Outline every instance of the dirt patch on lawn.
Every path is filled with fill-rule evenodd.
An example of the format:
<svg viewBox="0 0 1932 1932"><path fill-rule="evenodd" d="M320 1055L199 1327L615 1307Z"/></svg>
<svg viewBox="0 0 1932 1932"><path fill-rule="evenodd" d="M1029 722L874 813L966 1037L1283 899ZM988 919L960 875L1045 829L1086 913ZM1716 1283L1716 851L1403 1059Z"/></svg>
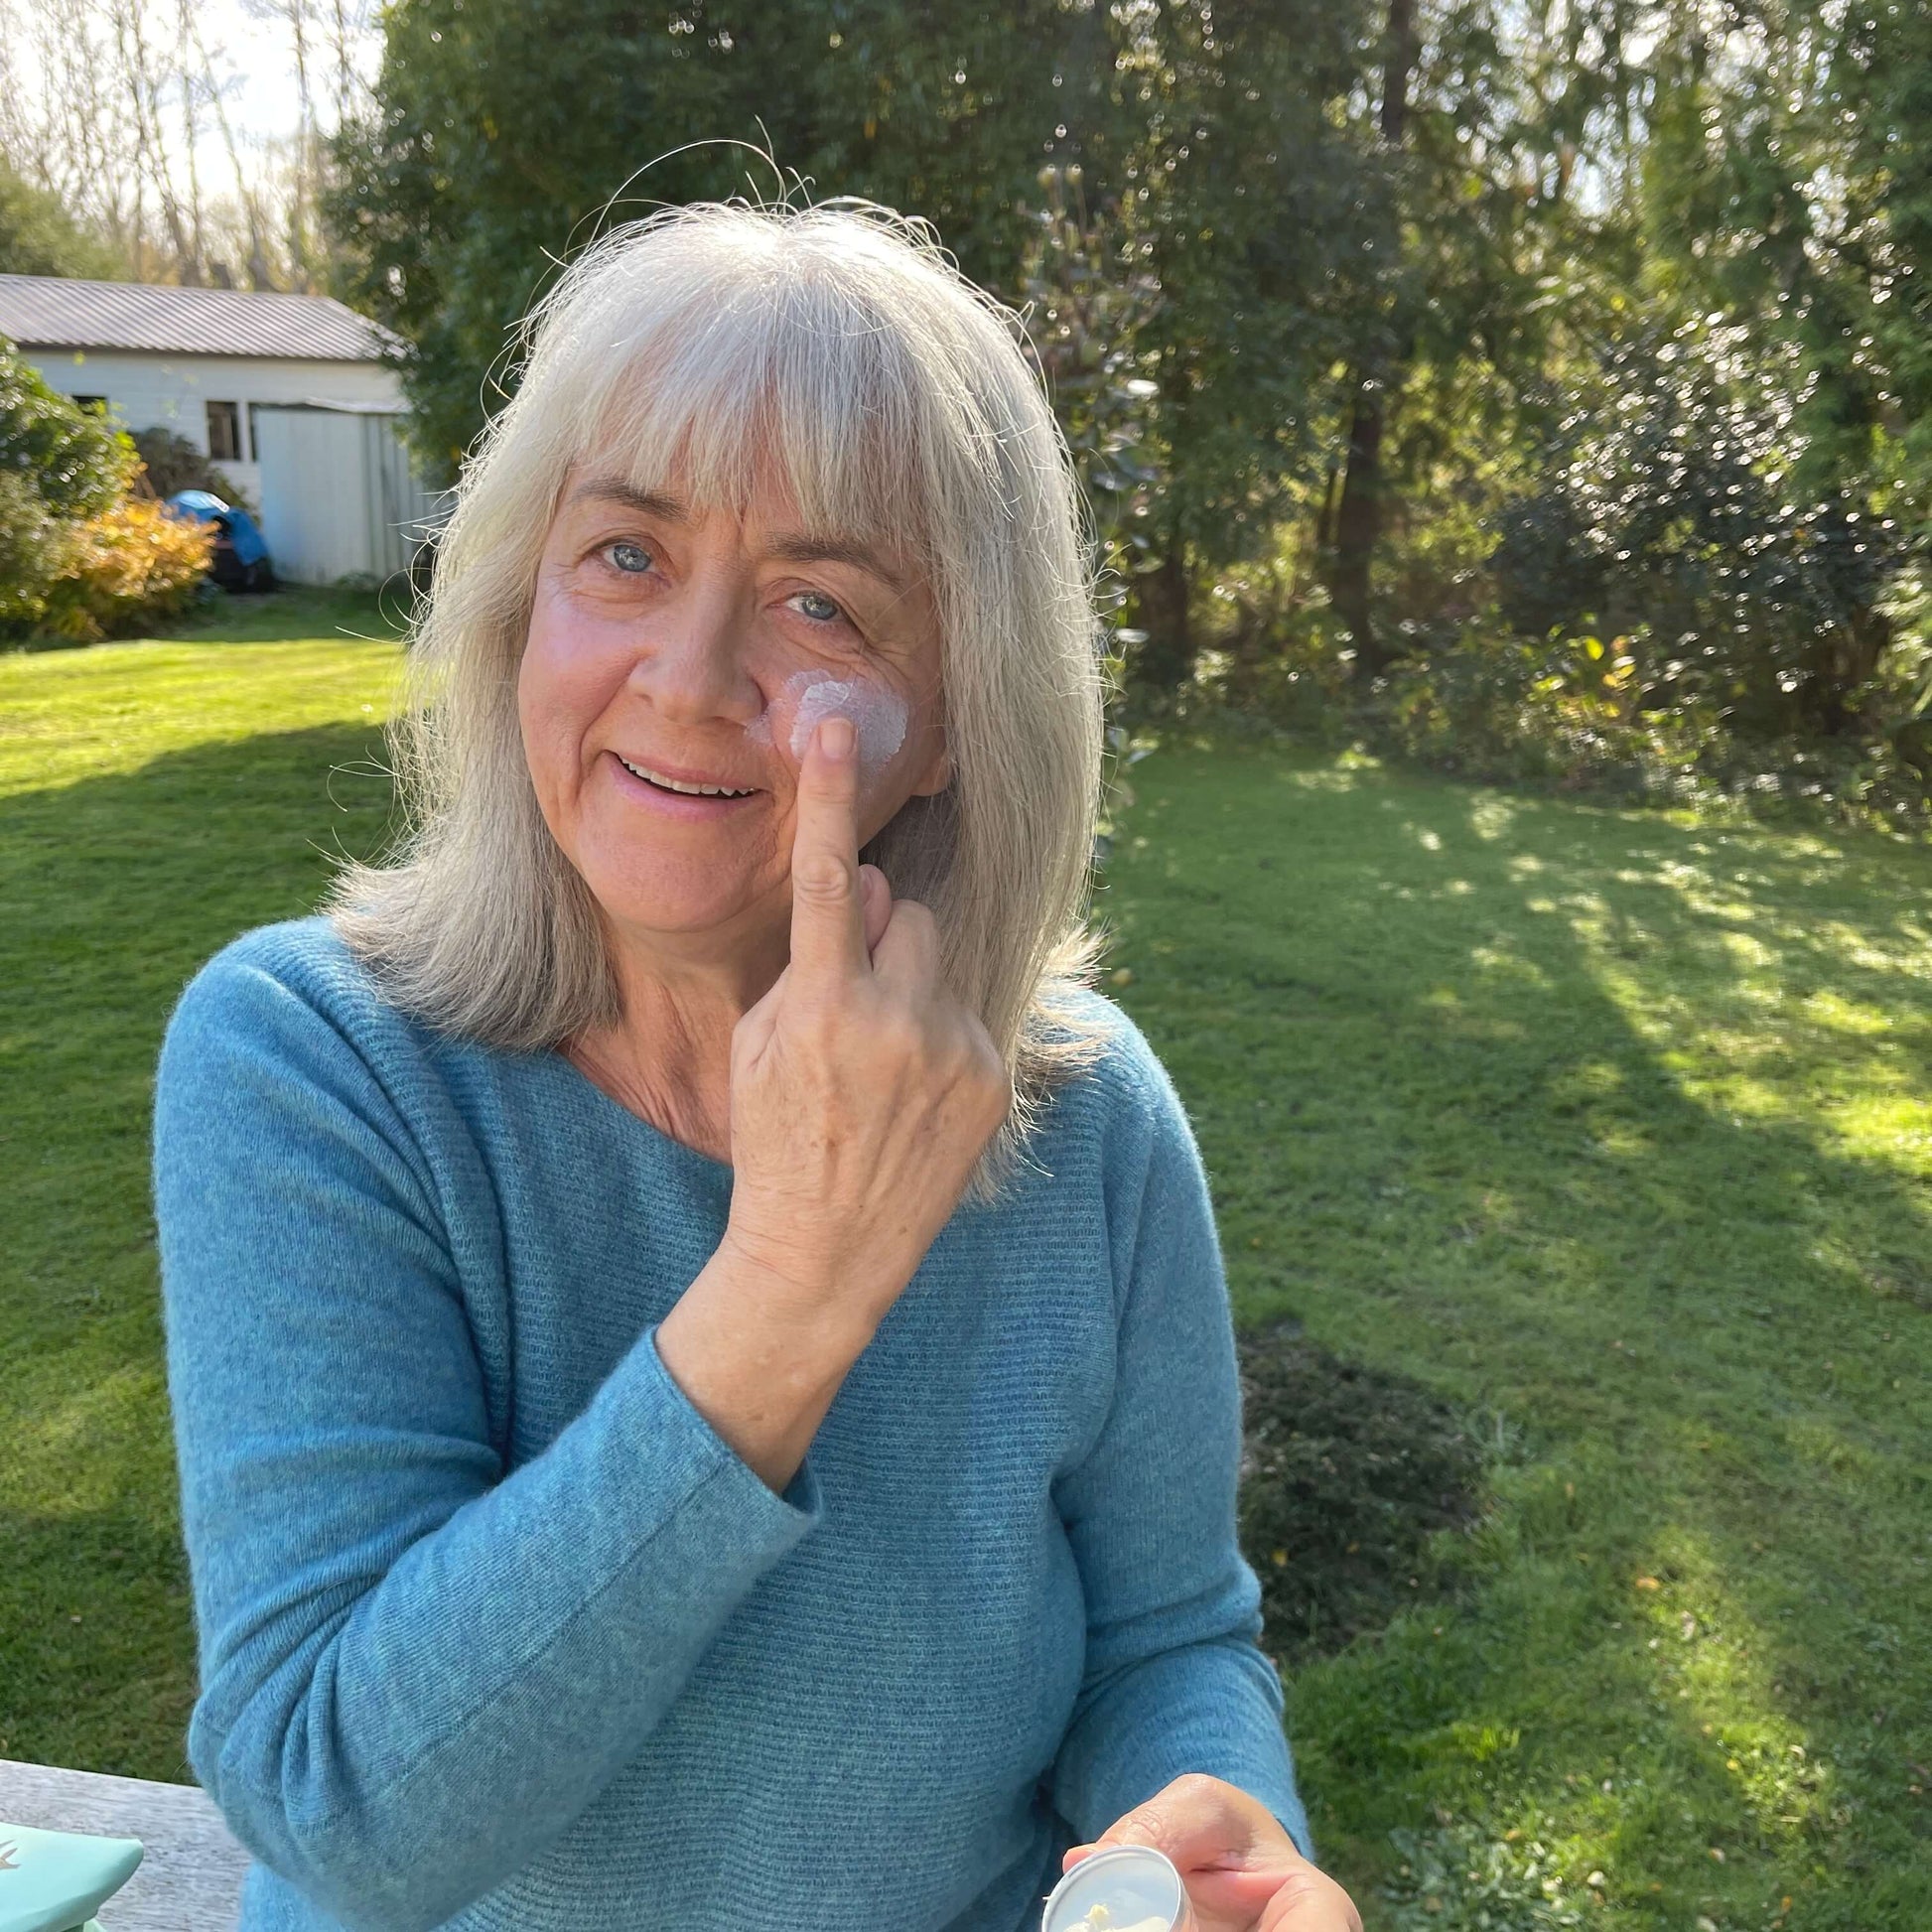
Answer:
<svg viewBox="0 0 1932 1932"><path fill-rule="evenodd" d="M1434 1533L1475 1521L1486 1452L1482 1420L1411 1378L1344 1360L1301 1333L1299 1324L1290 1323L1238 1337L1244 1405L1244 1446L1239 1520L1243 1551L1261 1579L1266 1648L1284 1664L1336 1652L1445 1584L1427 1551Z"/></svg>

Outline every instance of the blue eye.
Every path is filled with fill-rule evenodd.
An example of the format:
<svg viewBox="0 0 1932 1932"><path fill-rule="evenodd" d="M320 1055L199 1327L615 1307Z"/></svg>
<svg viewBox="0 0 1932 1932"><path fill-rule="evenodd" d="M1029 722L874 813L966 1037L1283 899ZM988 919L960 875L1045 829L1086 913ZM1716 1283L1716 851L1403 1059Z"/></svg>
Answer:
<svg viewBox="0 0 1932 1932"><path fill-rule="evenodd" d="M790 600L796 609L815 622L832 622L842 620L845 614L833 600L818 592L805 592Z"/></svg>
<svg viewBox="0 0 1932 1932"><path fill-rule="evenodd" d="M651 555L637 543L626 541L621 541L608 546L605 553L615 568L626 574L640 574L652 568Z"/></svg>

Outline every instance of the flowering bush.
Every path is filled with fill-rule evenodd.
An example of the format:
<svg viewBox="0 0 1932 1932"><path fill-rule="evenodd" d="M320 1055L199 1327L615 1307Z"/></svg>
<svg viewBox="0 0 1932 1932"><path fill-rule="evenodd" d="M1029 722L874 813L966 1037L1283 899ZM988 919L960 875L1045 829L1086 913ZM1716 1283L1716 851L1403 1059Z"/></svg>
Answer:
<svg viewBox="0 0 1932 1932"><path fill-rule="evenodd" d="M40 597L37 628L79 642L130 634L180 613L191 602L207 569L213 542L213 526L180 519L155 502L128 498L99 514L66 528L55 573Z"/></svg>

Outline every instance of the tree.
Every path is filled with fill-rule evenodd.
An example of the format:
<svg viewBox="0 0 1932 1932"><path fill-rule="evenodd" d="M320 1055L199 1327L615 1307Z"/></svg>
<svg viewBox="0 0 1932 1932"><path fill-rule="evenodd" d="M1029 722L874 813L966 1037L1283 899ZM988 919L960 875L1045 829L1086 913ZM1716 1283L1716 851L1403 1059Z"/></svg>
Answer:
<svg viewBox="0 0 1932 1932"><path fill-rule="evenodd" d="M97 279L118 279L125 274L125 264L109 246L85 230L57 195L27 183L0 157L0 273L46 276L70 276Z"/></svg>
<svg viewBox="0 0 1932 1932"><path fill-rule="evenodd" d="M1108 112L1109 57L1095 49L1099 17L1046 0L1015 0L996 10L961 0L912 7L893 0L705 0L647 20L624 0L582 0L560 33L553 8L523 0L420 0L385 16L385 52L371 114L345 131L337 148L344 183L329 205L330 219L353 257L345 289L407 343L402 367L424 456L452 468L485 418L487 373L499 377L511 332L565 256L607 226L661 205L746 193L780 195L792 170L820 194L861 194L930 218L968 272L1012 293L1018 284L1039 165L1062 152L1076 159L1089 129Z"/></svg>

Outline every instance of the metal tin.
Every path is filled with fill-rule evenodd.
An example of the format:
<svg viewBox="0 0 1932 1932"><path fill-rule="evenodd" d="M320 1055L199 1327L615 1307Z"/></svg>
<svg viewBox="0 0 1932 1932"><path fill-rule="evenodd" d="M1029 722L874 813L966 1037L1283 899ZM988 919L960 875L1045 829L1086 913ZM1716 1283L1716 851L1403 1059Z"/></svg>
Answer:
<svg viewBox="0 0 1932 1932"><path fill-rule="evenodd" d="M1094 1853L1064 1875L1045 1902L1040 1932L1190 1932L1193 1922L1179 1871L1163 1854L1150 1848L1125 1846Z"/></svg>

